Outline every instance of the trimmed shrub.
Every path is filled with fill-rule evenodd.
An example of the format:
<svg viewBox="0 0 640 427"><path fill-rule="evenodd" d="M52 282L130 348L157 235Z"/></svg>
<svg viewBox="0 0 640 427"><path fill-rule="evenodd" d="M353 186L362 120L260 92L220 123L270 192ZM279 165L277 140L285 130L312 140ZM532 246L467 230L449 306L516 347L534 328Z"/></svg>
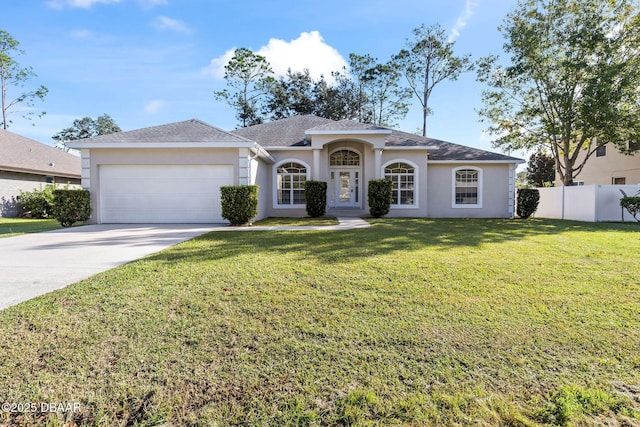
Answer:
<svg viewBox="0 0 640 427"><path fill-rule="evenodd" d="M517 201L516 212L519 217L523 219L529 218L537 209L539 202L540 195L538 189L525 188L521 188L517 190Z"/></svg>
<svg viewBox="0 0 640 427"><path fill-rule="evenodd" d="M250 224L250 221L258 215L258 185L240 185L238 186L224 186L220 187L221 191L222 217L227 220L233 225L241 225Z"/></svg>
<svg viewBox="0 0 640 427"><path fill-rule="evenodd" d="M54 198L53 217L60 222L63 227L70 227L76 222L83 222L89 219L91 213L90 200L90 194L88 190L78 189L68 190L70 189L57 189L53 191Z"/></svg>
<svg viewBox="0 0 640 427"><path fill-rule="evenodd" d="M309 216L314 217L320 217L326 214L327 188L327 183L322 181L316 181L310 180L305 182L305 189L306 209Z"/></svg>
<svg viewBox="0 0 640 427"><path fill-rule="evenodd" d="M52 215L52 210L54 203L54 198L53 193L54 189L54 185L45 185L44 188L40 185L39 189L35 189L29 192L21 191L19 196L18 205L21 209L24 215L34 218L46 219Z"/></svg>
<svg viewBox="0 0 640 427"><path fill-rule="evenodd" d="M621 198L620 202L620 206L625 209L633 216L636 221L640 222L640 218L638 216L640 213L640 197L635 196L633 197L625 197Z"/></svg>
<svg viewBox="0 0 640 427"><path fill-rule="evenodd" d="M371 215L377 218L381 217L389 213L391 205L393 201L392 195L393 187L392 181L387 179L380 179L376 180L370 180L368 184L368 201Z"/></svg>

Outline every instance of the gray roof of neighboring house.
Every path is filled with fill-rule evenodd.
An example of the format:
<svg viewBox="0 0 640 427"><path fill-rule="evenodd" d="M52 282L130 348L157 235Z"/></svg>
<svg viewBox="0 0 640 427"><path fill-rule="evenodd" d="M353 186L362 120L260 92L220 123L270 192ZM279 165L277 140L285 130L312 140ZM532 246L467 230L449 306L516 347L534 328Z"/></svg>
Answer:
<svg viewBox="0 0 640 427"><path fill-rule="evenodd" d="M81 158L65 152L48 145L38 142L3 129L0 129L0 170L4 170L41 175L59 176L73 178L80 178L81 170Z"/></svg>
<svg viewBox="0 0 640 427"><path fill-rule="evenodd" d="M184 142L201 143L210 142L251 142L242 137L223 130L196 119L191 119L183 121L134 130L121 132L94 137L86 140L86 142L115 143L177 143Z"/></svg>
<svg viewBox="0 0 640 427"><path fill-rule="evenodd" d="M231 132L254 141L266 148L287 146L298 147L308 145L306 131L310 130L317 131L357 131L390 130L391 134L386 136L386 146L393 147L437 147L429 152L429 159L435 161L504 161L523 162L520 159L497 153L444 141L368 124L347 120L336 121L311 115L305 116L295 116L276 121L235 130Z"/></svg>

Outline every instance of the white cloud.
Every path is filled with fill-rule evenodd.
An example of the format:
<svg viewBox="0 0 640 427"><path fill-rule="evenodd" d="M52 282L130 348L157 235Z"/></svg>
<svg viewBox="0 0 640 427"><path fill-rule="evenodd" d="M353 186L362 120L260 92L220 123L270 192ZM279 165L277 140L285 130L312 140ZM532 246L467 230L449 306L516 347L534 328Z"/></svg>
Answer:
<svg viewBox="0 0 640 427"><path fill-rule="evenodd" d="M144 9L151 9L158 6L167 6L169 1L165 0L138 0L139 5Z"/></svg>
<svg viewBox="0 0 640 427"><path fill-rule="evenodd" d="M48 7L55 9L62 9L66 7L70 7L87 9L91 8L95 4L106 4L119 3L123 0L49 0L47 3Z"/></svg>
<svg viewBox="0 0 640 427"><path fill-rule="evenodd" d="M151 25L158 30L163 31L167 30L172 31L188 34L193 33L193 30L181 21L164 16L157 16L153 21Z"/></svg>
<svg viewBox="0 0 640 427"><path fill-rule="evenodd" d="M72 38L79 39L89 39L93 37L93 33L91 31L83 29L80 29L76 30L72 30L70 34Z"/></svg>
<svg viewBox="0 0 640 427"><path fill-rule="evenodd" d="M450 42L454 42L460 35L460 31L464 29L469 21L473 15L473 9L479 4L473 0L466 0L465 7L462 13L458 17L454 26L451 28L450 33L448 40Z"/></svg>
<svg viewBox="0 0 640 427"><path fill-rule="evenodd" d="M326 43L318 31L304 32L296 39L289 41L274 38L270 39L267 45L254 52L265 57L270 64L276 76L285 76L289 67L294 71L301 71L307 68L314 79L318 79L322 75L331 81L331 71L340 71L349 64L337 50ZM209 66L203 71L217 79L222 79L224 75L224 67L234 55L235 48L230 48L222 56L212 59Z"/></svg>
<svg viewBox="0 0 640 427"><path fill-rule="evenodd" d="M147 114L155 114L167 106L166 102L162 100L151 100L146 103L144 107L144 112Z"/></svg>

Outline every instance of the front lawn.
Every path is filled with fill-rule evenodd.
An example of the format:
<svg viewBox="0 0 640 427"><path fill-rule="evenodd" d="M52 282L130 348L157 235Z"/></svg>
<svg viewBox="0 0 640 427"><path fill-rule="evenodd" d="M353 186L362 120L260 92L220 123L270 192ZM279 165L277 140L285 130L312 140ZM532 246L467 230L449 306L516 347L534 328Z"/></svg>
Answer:
<svg viewBox="0 0 640 427"><path fill-rule="evenodd" d="M13 236L28 233L35 233L53 230L60 229L61 227L58 221L54 219L44 219L18 218L8 218L0 217L0 238Z"/></svg>
<svg viewBox="0 0 640 427"><path fill-rule="evenodd" d="M368 229L333 231L244 231L214 232L155 255L99 275L75 285L0 312L0 402L36 403L38 411L0 412L0 423L61 425L70 419L79 425L339 425L640 425L640 227L636 224L592 224L544 220L381 220ZM40 402L79 404L75 411L42 412Z"/></svg>

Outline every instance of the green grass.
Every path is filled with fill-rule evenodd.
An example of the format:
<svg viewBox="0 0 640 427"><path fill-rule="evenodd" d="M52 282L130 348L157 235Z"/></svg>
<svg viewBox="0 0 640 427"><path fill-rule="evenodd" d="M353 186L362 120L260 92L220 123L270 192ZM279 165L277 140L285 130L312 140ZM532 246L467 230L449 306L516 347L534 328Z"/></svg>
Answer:
<svg viewBox="0 0 640 427"><path fill-rule="evenodd" d="M61 425L71 420L80 425L268 425L328 425L337 426L438 425L519 426L548 425L640 425L640 227L635 224L596 224L535 220L382 220L367 229L335 231L290 231L215 232L60 290L0 312L0 401L81 403L79 412L0 414L0 423Z"/></svg>
<svg viewBox="0 0 640 427"><path fill-rule="evenodd" d="M19 218L8 218L0 217L0 238L29 233L35 233L60 229L61 227L58 221L54 219L47 219L45 220L41 219Z"/></svg>
<svg viewBox="0 0 640 427"><path fill-rule="evenodd" d="M335 218L310 218L312 217L298 218L272 217L257 221L252 225L257 226L327 226L336 225L340 222Z"/></svg>

